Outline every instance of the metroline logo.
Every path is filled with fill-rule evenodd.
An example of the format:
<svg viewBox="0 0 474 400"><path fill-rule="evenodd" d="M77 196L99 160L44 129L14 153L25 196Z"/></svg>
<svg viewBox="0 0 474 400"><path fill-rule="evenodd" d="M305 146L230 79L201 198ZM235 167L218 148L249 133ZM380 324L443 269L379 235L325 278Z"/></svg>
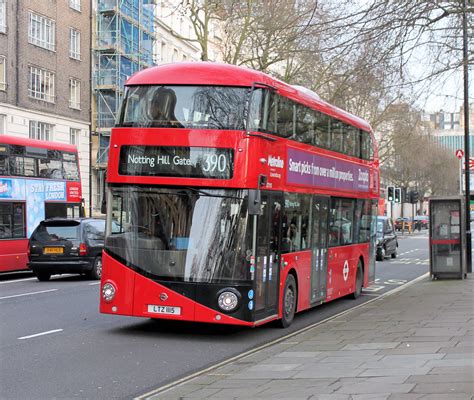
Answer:
<svg viewBox="0 0 474 400"><path fill-rule="evenodd" d="M283 169L284 167L284 160L282 159L278 156L275 158L274 156L270 155L268 157L268 164L270 167L274 167Z"/></svg>

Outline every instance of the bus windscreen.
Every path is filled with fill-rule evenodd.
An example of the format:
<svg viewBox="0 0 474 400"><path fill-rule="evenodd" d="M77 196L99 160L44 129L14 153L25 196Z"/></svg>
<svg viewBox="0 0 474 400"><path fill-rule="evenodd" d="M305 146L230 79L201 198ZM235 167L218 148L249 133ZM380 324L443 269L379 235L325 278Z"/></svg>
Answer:
<svg viewBox="0 0 474 400"><path fill-rule="evenodd" d="M189 128L210 129L244 130L244 110L249 88L209 86L135 86L127 88L123 102L121 115L118 126L127 127Z"/></svg>

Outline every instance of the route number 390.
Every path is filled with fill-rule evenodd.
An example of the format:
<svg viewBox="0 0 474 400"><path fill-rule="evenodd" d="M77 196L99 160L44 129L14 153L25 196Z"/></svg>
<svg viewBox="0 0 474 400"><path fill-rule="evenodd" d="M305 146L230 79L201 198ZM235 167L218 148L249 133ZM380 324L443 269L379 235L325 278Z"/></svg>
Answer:
<svg viewBox="0 0 474 400"><path fill-rule="evenodd" d="M206 155L205 157L203 169L204 172L215 172L216 170L221 173L225 172L227 167L227 160L225 155L224 154L216 155L218 154L213 154L211 155Z"/></svg>

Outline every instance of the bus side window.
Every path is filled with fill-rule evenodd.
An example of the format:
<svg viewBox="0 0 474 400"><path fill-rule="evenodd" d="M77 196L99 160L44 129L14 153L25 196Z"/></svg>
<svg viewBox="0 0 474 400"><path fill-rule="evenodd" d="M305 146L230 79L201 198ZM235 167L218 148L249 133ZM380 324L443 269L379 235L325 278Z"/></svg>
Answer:
<svg viewBox="0 0 474 400"><path fill-rule="evenodd" d="M314 115L314 111L307 107L300 105L297 106L296 121L296 139L300 142L308 144L312 144L314 135L315 134L314 127L315 120Z"/></svg>
<svg viewBox="0 0 474 400"><path fill-rule="evenodd" d="M330 118L324 115L318 111L314 111L315 125L315 134L313 140L313 145L321 147L328 149L330 148Z"/></svg>
<svg viewBox="0 0 474 400"><path fill-rule="evenodd" d="M370 135L368 132L364 131L361 130L361 158L365 160L370 160L370 153L371 153L370 149L371 143L370 139Z"/></svg>
<svg viewBox="0 0 474 400"><path fill-rule="evenodd" d="M338 152L343 152L343 142L344 136L343 138L344 130L344 125L341 121L337 120L333 120L331 124L331 147L330 145L331 150Z"/></svg>
<svg viewBox="0 0 474 400"><path fill-rule="evenodd" d="M271 133L277 134L277 124L278 102L279 97L272 91L267 91L268 103L266 99L264 120L265 124L264 126L265 130Z"/></svg>
<svg viewBox="0 0 474 400"><path fill-rule="evenodd" d="M360 157L360 143L359 130L351 125L344 124L344 153L350 156Z"/></svg>
<svg viewBox="0 0 474 400"><path fill-rule="evenodd" d="M290 100L286 98L280 96L279 101L278 110L277 131L277 135L281 137L288 138L294 135L294 121L295 107L294 103Z"/></svg>
<svg viewBox="0 0 474 400"><path fill-rule="evenodd" d="M282 252L292 252L305 250L309 249L310 243L310 233L309 224L311 205L311 197L307 195L292 193L285 193L285 210L282 221Z"/></svg>
<svg viewBox="0 0 474 400"><path fill-rule="evenodd" d="M7 155L3 156L4 155L0 156L0 175L4 176L9 175L9 168L8 157Z"/></svg>

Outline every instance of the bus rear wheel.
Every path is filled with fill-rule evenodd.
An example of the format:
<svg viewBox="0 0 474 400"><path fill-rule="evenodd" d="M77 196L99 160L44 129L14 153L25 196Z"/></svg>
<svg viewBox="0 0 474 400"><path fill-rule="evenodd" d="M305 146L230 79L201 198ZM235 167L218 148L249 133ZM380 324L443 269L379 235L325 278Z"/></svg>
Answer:
<svg viewBox="0 0 474 400"><path fill-rule="evenodd" d="M279 323L280 327L285 328L291 325L296 311L297 291L296 282L294 277L292 274L288 274L285 284L282 305L282 317Z"/></svg>
<svg viewBox="0 0 474 400"><path fill-rule="evenodd" d="M355 286L355 290L351 295L352 299L357 299L361 295L363 283L363 274L362 263L359 259L358 263L356 275Z"/></svg>

